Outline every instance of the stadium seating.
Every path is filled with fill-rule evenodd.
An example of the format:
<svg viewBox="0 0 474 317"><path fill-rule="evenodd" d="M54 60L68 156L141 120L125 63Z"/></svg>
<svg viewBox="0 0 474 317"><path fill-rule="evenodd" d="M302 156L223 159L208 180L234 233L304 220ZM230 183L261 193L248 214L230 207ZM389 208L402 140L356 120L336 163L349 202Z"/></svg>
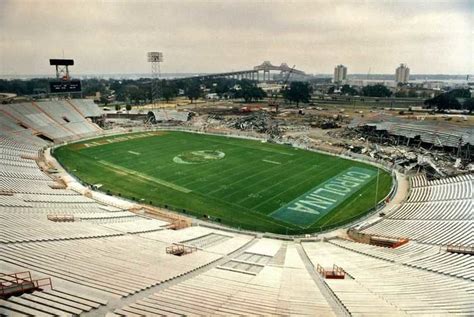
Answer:
<svg viewBox="0 0 474 317"><path fill-rule="evenodd" d="M334 239L327 241L330 243L346 249L380 259L426 270L440 273L466 279L474 280L474 258L469 255L451 253L436 246L414 242L410 242L400 247L394 249L375 246L343 239Z"/></svg>
<svg viewBox="0 0 474 317"><path fill-rule="evenodd" d="M131 304L121 307L113 312L118 315L128 316L130 313L139 315L152 316L156 314L173 315L309 315L330 316L334 315L330 306L325 298L315 284L305 267L293 243L287 246L276 240L269 241L264 239L244 251L243 255L251 255L257 258L267 258L266 263L247 257L245 260L236 259L242 266L241 270L229 269L223 265L149 296L142 298ZM257 264L260 268L258 273L243 270Z"/></svg>
<svg viewBox="0 0 474 317"><path fill-rule="evenodd" d="M455 177L429 181L420 175L412 179L412 189L406 203L386 216L384 220L363 230L362 233L380 235L390 237L398 237L409 238L420 242L432 244L445 244L474 245L474 228L473 205L474 177L471 173L470 174Z"/></svg>
<svg viewBox="0 0 474 317"><path fill-rule="evenodd" d="M46 288L0 300L0 315L64 316L82 314L120 316L193 315L309 315L330 316L347 313L354 316L409 315L473 315L474 265L472 255L447 251L446 244L474 246L473 207L474 178L473 174L437 180L428 180L422 176L411 177L411 192L407 200L382 219L363 229L363 233L392 237L409 238L409 242L395 249L365 244L339 238L318 242L285 241L201 226L194 226L179 230L168 230L168 222L150 218L132 211L134 203L89 190L69 177L68 186L40 169L36 160L50 152L41 150L53 144L103 134L100 129L87 118L101 116L101 112L91 101L71 100L22 103L0 106L0 274L29 271L35 279L51 277L52 289ZM316 274L316 266L331 267L335 264L346 272L345 279L326 279ZM165 253L166 248L175 243L195 248L195 252L180 256ZM68 222L52 221L67 216Z"/></svg>
<svg viewBox="0 0 474 317"><path fill-rule="evenodd" d="M457 314L462 315L472 315L474 311L472 303L472 295L474 291L474 283L470 280L440 274L377 258L338 246L337 243L322 242L312 243L303 243L304 248L313 264L330 265L336 264L344 269L349 278L341 280L324 280L341 302L353 316L382 315L424 315L428 316ZM353 241L348 244L355 244Z"/></svg>
<svg viewBox="0 0 474 317"><path fill-rule="evenodd" d="M91 101L77 100L71 100L69 101L50 101L28 102L17 104L11 104L1 105L0 110L0 134L17 140L32 141L32 143L41 143L40 138L34 136L41 136L48 141L53 141L57 142L66 141L92 136L101 133L101 129L83 116L85 115L93 117L101 116L101 112Z"/></svg>
<svg viewBox="0 0 474 317"><path fill-rule="evenodd" d="M189 117L190 113L186 111L180 112L182 111L170 110L153 110L148 113L148 116L151 117L154 122L166 122L170 121L181 122L185 122L189 120Z"/></svg>

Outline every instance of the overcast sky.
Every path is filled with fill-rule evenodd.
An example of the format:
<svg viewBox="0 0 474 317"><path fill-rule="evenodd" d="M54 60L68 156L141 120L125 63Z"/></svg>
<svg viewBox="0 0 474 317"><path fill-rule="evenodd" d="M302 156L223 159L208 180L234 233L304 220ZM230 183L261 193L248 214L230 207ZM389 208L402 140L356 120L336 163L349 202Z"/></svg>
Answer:
<svg viewBox="0 0 474 317"><path fill-rule="evenodd" d="M53 69L49 65L49 58L62 58L74 58L76 63L71 72L84 74L139 73L148 72L150 68L146 61L146 51L163 51L165 60L161 72L215 72L248 69L266 60L276 64L285 62L309 73L332 73L335 65L341 63L347 65L350 73L367 73L370 67L372 73L392 73L399 63L407 63L413 73L474 74L474 0L456 1L413 0L401 1L254 1L108 1L40 0L34 1L12 0L0 0L0 74L53 74Z"/></svg>

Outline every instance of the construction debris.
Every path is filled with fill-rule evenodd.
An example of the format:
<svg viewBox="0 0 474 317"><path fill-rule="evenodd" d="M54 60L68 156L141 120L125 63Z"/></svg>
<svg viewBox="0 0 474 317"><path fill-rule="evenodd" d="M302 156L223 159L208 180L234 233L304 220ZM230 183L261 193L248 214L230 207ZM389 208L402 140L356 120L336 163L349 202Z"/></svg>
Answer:
<svg viewBox="0 0 474 317"><path fill-rule="evenodd" d="M399 167L406 171L424 171L428 177L436 178L440 177L457 175L457 174L469 171L469 167L472 162L472 157L470 151L470 144L465 144L466 148L462 151L458 148L454 148L447 146L437 146L423 142L409 142L405 139L402 140L400 136L381 131L363 126L358 126L335 131L330 133L331 137L346 140L344 148L353 153L366 155L376 159L380 159Z"/></svg>

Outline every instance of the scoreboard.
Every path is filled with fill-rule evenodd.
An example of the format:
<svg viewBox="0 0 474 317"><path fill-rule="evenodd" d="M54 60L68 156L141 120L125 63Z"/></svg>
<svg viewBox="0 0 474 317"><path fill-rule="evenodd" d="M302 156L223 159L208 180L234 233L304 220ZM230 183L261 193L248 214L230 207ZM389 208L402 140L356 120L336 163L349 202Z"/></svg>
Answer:
<svg viewBox="0 0 474 317"><path fill-rule="evenodd" d="M66 93L77 92L81 92L81 84L80 80L73 80L69 81L52 81L48 84L50 84L50 93Z"/></svg>

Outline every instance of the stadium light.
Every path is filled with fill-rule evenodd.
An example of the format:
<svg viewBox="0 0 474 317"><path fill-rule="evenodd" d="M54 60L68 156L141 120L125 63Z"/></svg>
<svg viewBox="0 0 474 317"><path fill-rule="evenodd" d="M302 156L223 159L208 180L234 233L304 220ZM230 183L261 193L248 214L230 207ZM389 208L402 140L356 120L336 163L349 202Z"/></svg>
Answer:
<svg viewBox="0 0 474 317"><path fill-rule="evenodd" d="M147 61L152 64L151 65L151 74L152 78L151 83L151 100L154 109L157 104L157 100L159 97L159 86L158 80L160 76L160 63L163 62L163 53L161 52L148 52L147 55Z"/></svg>
<svg viewBox="0 0 474 317"><path fill-rule="evenodd" d="M154 63L155 62L163 62L163 53L161 52L148 52L147 54L148 62Z"/></svg>

